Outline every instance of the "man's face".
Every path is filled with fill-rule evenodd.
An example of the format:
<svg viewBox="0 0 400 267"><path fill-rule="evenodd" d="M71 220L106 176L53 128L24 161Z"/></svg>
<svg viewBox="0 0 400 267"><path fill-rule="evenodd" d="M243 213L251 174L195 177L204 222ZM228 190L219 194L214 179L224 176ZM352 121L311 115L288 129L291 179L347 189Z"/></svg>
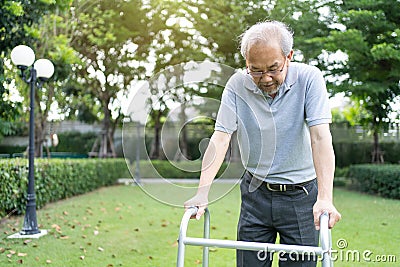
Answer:
<svg viewBox="0 0 400 267"><path fill-rule="evenodd" d="M285 79L287 73L287 69L290 60L292 56L293 52L292 52L286 57L282 54L282 50L278 44L272 45L260 43L261 44L256 44L251 47L248 53L246 61L246 65L248 73L252 76L252 78L259 88L265 92L269 94L274 94L278 92L279 88L283 83Z"/></svg>

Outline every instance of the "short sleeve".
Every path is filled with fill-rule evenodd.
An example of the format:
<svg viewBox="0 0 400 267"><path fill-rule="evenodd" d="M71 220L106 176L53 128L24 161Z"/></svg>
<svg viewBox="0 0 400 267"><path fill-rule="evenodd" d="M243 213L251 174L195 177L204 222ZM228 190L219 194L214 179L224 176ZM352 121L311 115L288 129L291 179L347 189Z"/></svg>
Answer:
<svg viewBox="0 0 400 267"><path fill-rule="evenodd" d="M226 86L222 94L221 101L215 125L214 130L223 132L231 134L237 130L237 116L236 99L236 95L233 89L233 81L232 76Z"/></svg>
<svg viewBox="0 0 400 267"><path fill-rule="evenodd" d="M325 81L321 72L321 71L315 68L313 74L307 85L305 100L305 118L307 123L309 127L321 124L332 123L332 118L331 111L329 103L329 99L326 87Z"/></svg>

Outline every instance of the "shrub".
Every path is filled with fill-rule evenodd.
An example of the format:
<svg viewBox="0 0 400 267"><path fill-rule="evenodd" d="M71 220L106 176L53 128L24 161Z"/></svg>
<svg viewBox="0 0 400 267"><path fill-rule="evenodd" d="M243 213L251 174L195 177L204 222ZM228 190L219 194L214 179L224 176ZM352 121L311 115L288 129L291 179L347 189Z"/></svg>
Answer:
<svg viewBox="0 0 400 267"><path fill-rule="evenodd" d="M349 175L356 189L366 193L375 194L385 197L397 199L400 199L400 165L388 165L390 164L383 165L363 164L361 165L356 165L350 166L349 171Z"/></svg>
<svg viewBox="0 0 400 267"><path fill-rule="evenodd" d="M200 171L202 162L200 160L190 161L184 161L180 162L163 160L154 160L150 161L140 161L140 174L141 178L175 178L198 179L200 176ZM218 172L216 177L239 179L245 170L240 162L233 162L228 165L225 161ZM344 186L346 183L348 175L348 167L344 168L336 168L335 173L335 178L334 183L338 186ZM136 162L133 162L131 166L131 170L133 177L135 174Z"/></svg>
<svg viewBox="0 0 400 267"><path fill-rule="evenodd" d="M27 147L25 146L18 146L4 145L0 145L0 153L5 154L11 154L9 155L16 153L21 153L25 152Z"/></svg>
<svg viewBox="0 0 400 267"><path fill-rule="evenodd" d="M51 147L49 148L51 152L71 152L79 154L87 155L87 154L91 149L95 141L98 136L99 135L93 132L82 133L75 131L65 132L58 133L59 144L55 147ZM0 153L4 154L8 154L21 153L25 152L28 146L23 146L11 144L4 144L0 146ZM44 148L44 154L46 151Z"/></svg>
<svg viewBox="0 0 400 267"><path fill-rule="evenodd" d="M73 152L83 154L87 154L91 149L95 141L99 134L92 132L83 133L72 131L70 132L63 132L58 134L59 143L56 147L52 147L49 149L53 152Z"/></svg>
<svg viewBox="0 0 400 267"><path fill-rule="evenodd" d="M356 164L365 164L371 162L371 155L373 147L373 143L365 141L363 142L353 142L344 141L340 142L334 142L333 144L336 156L336 166L341 167L345 167ZM400 153L397 152L400 150L400 142L381 142L380 144L381 148L384 152L384 157L385 163L400 163Z"/></svg>
<svg viewBox="0 0 400 267"><path fill-rule="evenodd" d="M334 186L346 186L348 183L348 172L349 168L347 167L342 168L336 167L334 176L335 175L333 183L334 183Z"/></svg>
<svg viewBox="0 0 400 267"><path fill-rule="evenodd" d="M114 184L118 178L126 177L127 173L127 167L124 159L119 159L37 159L35 162L35 191L37 208L41 208L47 203L67 198L72 196L89 192L100 187ZM28 161L25 159L14 159L0 160L0 216L4 216L10 212L17 214L21 214L25 209L28 179Z"/></svg>
<svg viewBox="0 0 400 267"><path fill-rule="evenodd" d="M140 176L143 178L175 178L198 179L200 176L201 162L200 160L190 161L172 162L165 160L154 160L150 161L140 161ZM243 174L243 169L242 164L238 162L234 162L229 165L224 162L221 167L217 174L217 177L226 178L240 178L241 174ZM135 175L136 162L133 162L131 170L132 175Z"/></svg>

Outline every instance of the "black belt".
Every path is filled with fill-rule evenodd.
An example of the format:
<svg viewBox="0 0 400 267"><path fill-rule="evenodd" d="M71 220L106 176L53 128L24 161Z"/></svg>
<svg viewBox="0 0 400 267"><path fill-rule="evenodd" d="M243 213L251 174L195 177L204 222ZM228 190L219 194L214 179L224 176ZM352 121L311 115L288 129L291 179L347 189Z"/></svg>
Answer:
<svg viewBox="0 0 400 267"><path fill-rule="evenodd" d="M308 194L308 190L304 187L313 181L313 180L302 183L294 184L274 184L266 182L263 182L267 189L271 191L281 192L290 191L301 190L305 191L306 194Z"/></svg>
<svg viewBox="0 0 400 267"><path fill-rule="evenodd" d="M316 179L312 179L312 180L306 182L295 184L280 184L270 183L263 181L263 185L265 185L268 190L275 192L283 192L288 191L303 190L308 196L308 190L304 187L306 186L315 180ZM247 171L250 176L254 176L249 172Z"/></svg>

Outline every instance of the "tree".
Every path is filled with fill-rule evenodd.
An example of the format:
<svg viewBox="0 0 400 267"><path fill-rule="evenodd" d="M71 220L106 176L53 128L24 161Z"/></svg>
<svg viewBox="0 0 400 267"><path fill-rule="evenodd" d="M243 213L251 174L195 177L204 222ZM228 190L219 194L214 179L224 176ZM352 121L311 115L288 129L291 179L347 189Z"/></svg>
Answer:
<svg viewBox="0 0 400 267"><path fill-rule="evenodd" d="M337 80L329 84L330 89L336 92L344 92L364 110L366 114L358 122L373 132L374 142L372 154L372 162L377 163L383 162L383 155L379 145L379 133L386 129L390 121L388 117L392 110L391 101L400 94L399 78L400 74L400 3L394 0L390 1L376 0L378 1L357 0L359 1L346 1L338 7L338 26L332 30L329 36L315 40L316 41L325 43L325 49L331 52L341 51L347 54L348 58L345 62L340 62L329 66L329 74Z"/></svg>
<svg viewBox="0 0 400 267"><path fill-rule="evenodd" d="M45 13L48 8L48 4L41 2L34 6L25 1L15 1L1 0L0 3L0 71L0 96L2 100L0 103L0 140L3 135L8 135L14 133L13 126L13 122L19 118L22 104L11 100L10 97L9 85L12 81L11 77L5 77L4 60L5 58L14 47L20 44L28 44L35 41L34 37L29 34L30 26L38 21Z"/></svg>
<svg viewBox="0 0 400 267"><path fill-rule="evenodd" d="M4 136L15 134L17 125L16 126L16 121L19 120L22 112L22 102L16 101L11 99L11 95L10 90L8 84L12 82L10 78L6 81L0 82L0 95L1 99L0 104L0 143ZM1 79L4 79L4 77L11 77L15 74L9 65L5 69L2 65L1 67L2 69ZM0 61L1 66L3 61Z"/></svg>
<svg viewBox="0 0 400 267"><path fill-rule="evenodd" d="M328 32L329 14L322 21L320 9L327 5L333 5L329 2L320 3L316 1L293 1L288 3L283 1L240 1L236 0L224 1L186 1L179 3L155 0L149 2L151 8L148 16L152 18L147 26L148 30L154 38L153 45L149 47L153 52L155 58L154 73L167 68L184 62L208 59L235 68L243 68L245 64L243 59L239 52L239 35L249 26L259 21L270 19L282 20L293 25L295 32L299 32L297 40L299 44L297 50L304 60L310 61L321 53L322 47L307 43L308 38L325 36ZM182 109L194 95L199 95L219 99L223 88L212 83L205 83L199 86L207 93L200 93L200 90L193 90L188 86L181 86L177 85L180 80L179 76L173 76L178 80L174 83L177 88L171 88L171 85L165 87L172 99L181 104ZM154 125L154 137L152 149L150 154L151 158L161 158L159 137L162 124L161 120L168 110L161 108L166 105L157 105L157 112L152 112L152 121ZM182 131L181 150L185 152L185 127ZM230 73L216 75L216 79L220 77L228 77L232 74L228 67L222 70ZM152 94L156 97L159 88L154 85ZM308 30L316 25L317 29L313 31ZM216 84L223 84L227 81L221 80ZM158 97L156 101L162 101L163 98ZM167 85L170 79L165 79ZM174 95L174 91L180 93ZM183 119L184 110L181 115ZM297 12L297 16L293 15Z"/></svg>
<svg viewBox="0 0 400 267"><path fill-rule="evenodd" d="M42 156L43 143L46 139L46 129L49 111L53 103L57 101L62 102L63 98L58 93L67 79L70 72L70 64L74 62L74 52L68 45L68 40L63 33L66 25L59 14L68 11L71 0L61 0L56 3L43 1L33 5L26 1L16 2L7 2L2 10L6 14L6 18L0 18L5 25L3 29L7 33L3 38L5 42L0 44L4 47L5 51L9 51L13 46L24 43L32 47L35 52L36 58L49 58L55 66L55 73L51 79L41 88L35 91L35 103L37 108L35 110L35 156ZM24 106L28 106L29 100L27 86L21 80L17 78L18 72L14 73L16 85L21 95L24 96ZM16 102L8 105L16 106ZM2 102L3 106L7 105Z"/></svg>
<svg viewBox="0 0 400 267"><path fill-rule="evenodd" d="M65 0L64 2L60 1L60 5L54 12L44 16L40 23L36 29L39 36L35 49L37 58L43 57L51 59L55 67L55 72L53 76L50 80L43 84L43 87L35 91L35 99L37 106L35 117L35 146L36 150L35 154L42 157L43 149L43 144L51 133L47 133L47 126L49 119L49 114L52 108L55 104L59 107L65 106L66 98L62 88L68 83L71 76L73 64L79 63L79 59L75 50L70 45L71 39L67 34L68 28L71 26L66 19L67 15L70 11L69 6L72 0Z"/></svg>
<svg viewBox="0 0 400 267"><path fill-rule="evenodd" d="M165 157L161 149L160 134L163 123L162 121L169 110L164 100L174 101L183 104L190 99L190 88L183 85L184 66L180 64L190 61L203 61L207 56L203 49L205 46L202 42L199 33L191 21L190 13L188 11L191 7L185 3L180 3L172 1L166 1L154 0L149 2L148 8L145 15L150 18L147 22L146 27L152 39L147 48L150 52L154 62L153 67L153 74L150 78L150 89L153 96L150 100L153 112L150 112L151 122L154 126L154 138L150 153L150 158L154 159L158 158L160 159ZM181 145L183 156L188 156L187 150L186 131L185 126L182 130L182 139ZM158 84L161 80L163 84ZM183 114L184 110L182 110L181 115Z"/></svg>
<svg viewBox="0 0 400 267"><path fill-rule="evenodd" d="M112 139L116 128L122 120L121 107L117 95L121 90L125 95L132 80L140 76L140 72L143 68L134 68L137 51L145 53L137 42L143 37L147 41L145 29L142 24L146 18L141 7L141 1L116 1L110 2L86 1L82 2L78 1L74 5L85 5L85 9L75 9L74 19L77 25L73 33L72 46L79 52L83 67L75 68L75 78L77 82L74 90L68 90L73 92L79 99L93 100L89 105L80 106L81 110L89 110L98 109L96 117L102 121L103 129L100 139L100 145L97 156L102 157L115 156ZM75 87L70 84L68 88L72 89ZM90 99L85 97L90 94ZM130 20L134 16L135 20Z"/></svg>

